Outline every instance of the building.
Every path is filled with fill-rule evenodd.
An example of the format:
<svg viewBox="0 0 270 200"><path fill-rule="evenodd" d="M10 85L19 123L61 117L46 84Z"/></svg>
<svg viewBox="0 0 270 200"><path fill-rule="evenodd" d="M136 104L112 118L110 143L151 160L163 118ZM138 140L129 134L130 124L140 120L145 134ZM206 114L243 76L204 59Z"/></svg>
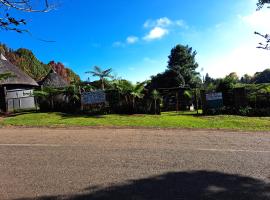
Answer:
<svg viewBox="0 0 270 200"><path fill-rule="evenodd" d="M6 73L10 73L13 75L12 76L6 79L2 80L0 80L0 112L12 112L21 110L32 109L36 108L35 97L34 99L33 93L33 89L38 86L37 82L25 73L20 69L11 63L1 54L0 57L0 74Z"/></svg>
<svg viewBox="0 0 270 200"><path fill-rule="evenodd" d="M52 69L51 69L49 73L47 75L43 80L39 82L39 85L42 87L61 88L63 88L69 86L69 83L66 81L57 73Z"/></svg>
<svg viewBox="0 0 270 200"><path fill-rule="evenodd" d="M68 98L61 92L57 93L58 89L60 91L69 86L69 83L60 76L57 72L52 69L50 71L44 79L39 82L39 84L41 88L41 90L48 91L57 91L52 93L51 93L50 97L47 98L43 97L38 98L38 103L41 111L63 111L63 107L68 103Z"/></svg>

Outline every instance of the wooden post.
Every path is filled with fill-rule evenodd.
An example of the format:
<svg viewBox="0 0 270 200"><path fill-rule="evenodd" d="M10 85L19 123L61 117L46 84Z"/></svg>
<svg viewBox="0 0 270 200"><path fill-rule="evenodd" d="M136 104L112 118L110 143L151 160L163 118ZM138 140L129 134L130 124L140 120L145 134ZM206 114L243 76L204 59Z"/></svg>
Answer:
<svg viewBox="0 0 270 200"><path fill-rule="evenodd" d="M79 85L79 91L81 103L80 110L83 111L84 109L83 101L82 100L82 96L81 87Z"/></svg>
<svg viewBox="0 0 270 200"><path fill-rule="evenodd" d="M6 114L8 111L8 107L7 94L6 86L4 86L4 96L5 106L4 110Z"/></svg>
<svg viewBox="0 0 270 200"><path fill-rule="evenodd" d="M197 87L195 90L195 94L196 98L195 96L196 100L196 104L197 116L199 113L198 107L199 105L199 101L197 91Z"/></svg>

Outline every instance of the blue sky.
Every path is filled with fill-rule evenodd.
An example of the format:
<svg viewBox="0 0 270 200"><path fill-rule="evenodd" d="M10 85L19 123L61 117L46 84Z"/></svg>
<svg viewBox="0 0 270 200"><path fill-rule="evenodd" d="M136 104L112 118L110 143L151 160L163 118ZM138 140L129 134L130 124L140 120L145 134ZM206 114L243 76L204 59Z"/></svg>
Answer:
<svg viewBox="0 0 270 200"><path fill-rule="evenodd" d="M211 0L124 0L63 0L57 3L57 9L47 13L16 13L16 15L28 19L27 27L31 32L33 37L26 34L22 34L0 31L1 42L5 43L13 49L23 47L31 49L41 61L46 63L52 60L59 61L70 67L86 81L88 75L83 72L91 70L95 64L104 68L113 68L114 75L134 81L142 81L156 74L165 70L168 56L172 47L178 44L187 44L197 51L197 60L200 66L198 70L204 74L208 72L212 77L222 77L231 72L236 72L240 75L247 73L252 74L270 66L270 52L259 50L255 48L260 38L253 34L255 30L263 32L270 31L270 26L267 21L270 17L270 10L265 9L256 13L256 0L221 0L217 1ZM35 38L57 41L53 43L42 42Z"/></svg>

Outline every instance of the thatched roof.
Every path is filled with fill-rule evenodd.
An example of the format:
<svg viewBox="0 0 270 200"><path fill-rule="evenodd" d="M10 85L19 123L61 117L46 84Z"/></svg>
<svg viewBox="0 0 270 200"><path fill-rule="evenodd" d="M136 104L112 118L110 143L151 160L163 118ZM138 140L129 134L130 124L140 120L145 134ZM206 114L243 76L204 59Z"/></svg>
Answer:
<svg viewBox="0 0 270 200"><path fill-rule="evenodd" d="M61 88L69 86L68 82L66 81L58 74L52 69L51 69L47 76L41 81L40 80L39 85L43 86L44 87L48 87Z"/></svg>
<svg viewBox="0 0 270 200"><path fill-rule="evenodd" d="M37 82L25 73L22 70L11 63L1 54L0 57L0 74L7 73L11 73L12 75L12 76L6 79L2 80L0 80L0 85L23 85L38 86Z"/></svg>

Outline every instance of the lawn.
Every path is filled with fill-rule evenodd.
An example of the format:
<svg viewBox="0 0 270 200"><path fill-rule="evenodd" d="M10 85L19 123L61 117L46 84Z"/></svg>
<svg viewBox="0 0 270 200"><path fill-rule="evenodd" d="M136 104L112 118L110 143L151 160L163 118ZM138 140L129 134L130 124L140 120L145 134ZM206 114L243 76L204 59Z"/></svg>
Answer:
<svg viewBox="0 0 270 200"><path fill-rule="evenodd" d="M187 128L210 129L225 129L232 130L255 131L270 131L270 118L266 117L262 118L258 117L247 117L223 115L217 116L201 116L203 115L196 116L195 113L186 112L182 113L168 112L161 115L115 115L117 114L92 116L88 115L72 115L61 113L30 113L20 114L2 119L0 121L0 125L5 126L15 126L38 127L52 127L91 126L108 126L131 127L145 127L168 128Z"/></svg>

